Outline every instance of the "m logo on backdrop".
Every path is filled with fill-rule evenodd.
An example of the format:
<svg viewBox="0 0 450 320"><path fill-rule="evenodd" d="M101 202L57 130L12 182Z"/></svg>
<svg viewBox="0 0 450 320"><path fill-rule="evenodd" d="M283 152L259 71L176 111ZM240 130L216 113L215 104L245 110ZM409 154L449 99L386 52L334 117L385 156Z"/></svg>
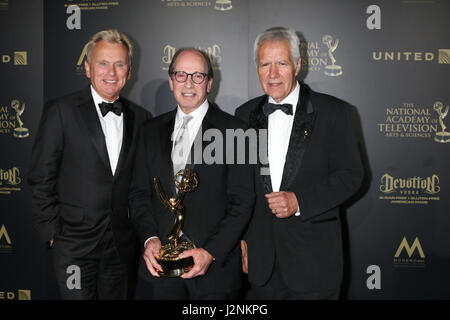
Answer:
<svg viewBox="0 0 450 320"><path fill-rule="evenodd" d="M221 50L222 52L221 46L217 44L214 44L205 48L198 46L196 48L206 53L210 58L213 69L220 70L220 64L222 61ZM167 71L174 55L177 49L170 45L166 45L163 49L163 54L162 60L164 64L162 69Z"/></svg>
<svg viewBox="0 0 450 320"><path fill-rule="evenodd" d="M83 62L86 57L87 47L85 44L77 61L76 66L76 73L79 75L85 75L85 71Z"/></svg>
<svg viewBox="0 0 450 320"><path fill-rule="evenodd" d="M13 248L11 239L4 224L2 224L0 228L0 253L11 253Z"/></svg>
<svg viewBox="0 0 450 320"><path fill-rule="evenodd" d="M425 255L418 237L417 236L411 246L409 244L405 236L403 238L394 256L394 266L403 267L425 267ZM407 253L407 257L405 256L404 251Z"/></svg>

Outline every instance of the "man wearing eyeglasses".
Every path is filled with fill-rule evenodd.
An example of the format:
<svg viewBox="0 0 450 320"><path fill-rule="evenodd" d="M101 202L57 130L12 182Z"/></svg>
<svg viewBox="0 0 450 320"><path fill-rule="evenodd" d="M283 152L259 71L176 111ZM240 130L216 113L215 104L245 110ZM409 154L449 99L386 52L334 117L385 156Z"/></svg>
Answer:
<svg viewBox="0 0 450 320"><path fill-rule="evenodd" d="M200 50L184 47L176 52L169 67L169 84L178 105L176 109L151 120L144 124L137 150L134 175L129 196L131 212L136 224L145 249L143 258L148 271L145 276L151 283L153 299L237 299L242 282L240 266L240 255L239 240L250 218L254 198L252 182L252 169L248 166L225 162L226 152L225 130L241 128L244 124L232 116L220 110L217 105L208 101L207 96L213 86L213 70L208 56ZM168 278L159 276L162 269L157 260L162 243L167 243L167 235L174 223L174 217L161 202L153 186L153 177L159 177L162 188L169 196L176 196L174 176L179 170L186 168L192 169L197 173L199 181L198 186L193 192L186 194L183 204L185 208L185 220L181 236L192 241L198 247L183 252L179 258L192 257L194 262L192 269L177 278ZM201 156L211 143L209 139L201 139L209 134L207 130L220 131L223 138L223 158L212 163L202 158L199 164L198 150ZM195 146L200 137L200 150ZM185 145L180 152L179 144Z"/></svg>

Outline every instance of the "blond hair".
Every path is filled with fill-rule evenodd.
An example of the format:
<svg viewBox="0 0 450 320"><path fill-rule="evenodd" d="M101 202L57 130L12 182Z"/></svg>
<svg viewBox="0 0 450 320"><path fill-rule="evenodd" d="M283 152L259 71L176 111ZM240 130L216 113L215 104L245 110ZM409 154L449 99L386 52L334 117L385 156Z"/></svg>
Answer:
<svg viewBox="0 0 450 320"><path fill-rule="evenodd" d="M117 43L123 45L127 50L129 63L131 66L131 62L133 53L133 46L129 38L123 33L115 29L109 29L107 30L103 30L93 35L90 39L88 43L86 43L86 58L88 63L90 63L91 54L94 47L99 41L106 41L112 43Z"/></svg>

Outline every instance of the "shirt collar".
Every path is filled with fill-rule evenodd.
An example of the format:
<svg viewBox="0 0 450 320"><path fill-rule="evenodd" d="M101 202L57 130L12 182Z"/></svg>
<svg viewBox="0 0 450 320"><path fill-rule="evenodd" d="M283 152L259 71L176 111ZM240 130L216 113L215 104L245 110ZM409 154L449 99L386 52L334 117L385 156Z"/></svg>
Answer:
<svg viewBox="0 0 450 320"><path fill-rule="evenodd" d="M192 122L203 121L203 119L207 112L209 107L208 99L204 99L206 100L195 110L188 114L194 118L190 121ZM176 122L180 122L182 118L187 115L183 112L179 106L177 106Z"/></svg>
<svg viewBox="0 0 450 320"><path fill-rule="evenodd" d="M284 99L279 103L275 102L275 100L271 97L269 96L268 102L270 103L279 104L291 104L293 107L293 114L295 114L296 108L300 94L300 86L297 80L296 82L296 86L294 90Z"/></svg>
<svg viewBox="0 0 450 320"><path fill-rule="evenodd" d="M92 85L90 85L91 93L96 109L97 112L101 120L103 118L99 105L100 103L105 102L109 103L109 102L102 98L95 90ZM117 117L120 117L120 119L123 115L123 113ZM114 102L118 100L118 97L117 99L112 102ZM109 114L105 116L107 117Z"/></svg>

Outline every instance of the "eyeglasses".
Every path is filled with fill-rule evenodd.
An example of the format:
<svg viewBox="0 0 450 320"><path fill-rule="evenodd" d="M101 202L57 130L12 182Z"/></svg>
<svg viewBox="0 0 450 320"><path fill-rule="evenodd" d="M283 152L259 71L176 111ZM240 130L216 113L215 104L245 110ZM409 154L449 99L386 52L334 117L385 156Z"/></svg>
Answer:
<svg viewBox="0 0 450 320"><path fill-rule="evenodd" d="M207 76L207 74L199 72L189 73L187 73L183 71L175 71L172 73L175 77L175 80L180 83L183 83L187 81L189 75L190 76L191 76L192 81L196 84L200 84L204 81Z"/></svg>

